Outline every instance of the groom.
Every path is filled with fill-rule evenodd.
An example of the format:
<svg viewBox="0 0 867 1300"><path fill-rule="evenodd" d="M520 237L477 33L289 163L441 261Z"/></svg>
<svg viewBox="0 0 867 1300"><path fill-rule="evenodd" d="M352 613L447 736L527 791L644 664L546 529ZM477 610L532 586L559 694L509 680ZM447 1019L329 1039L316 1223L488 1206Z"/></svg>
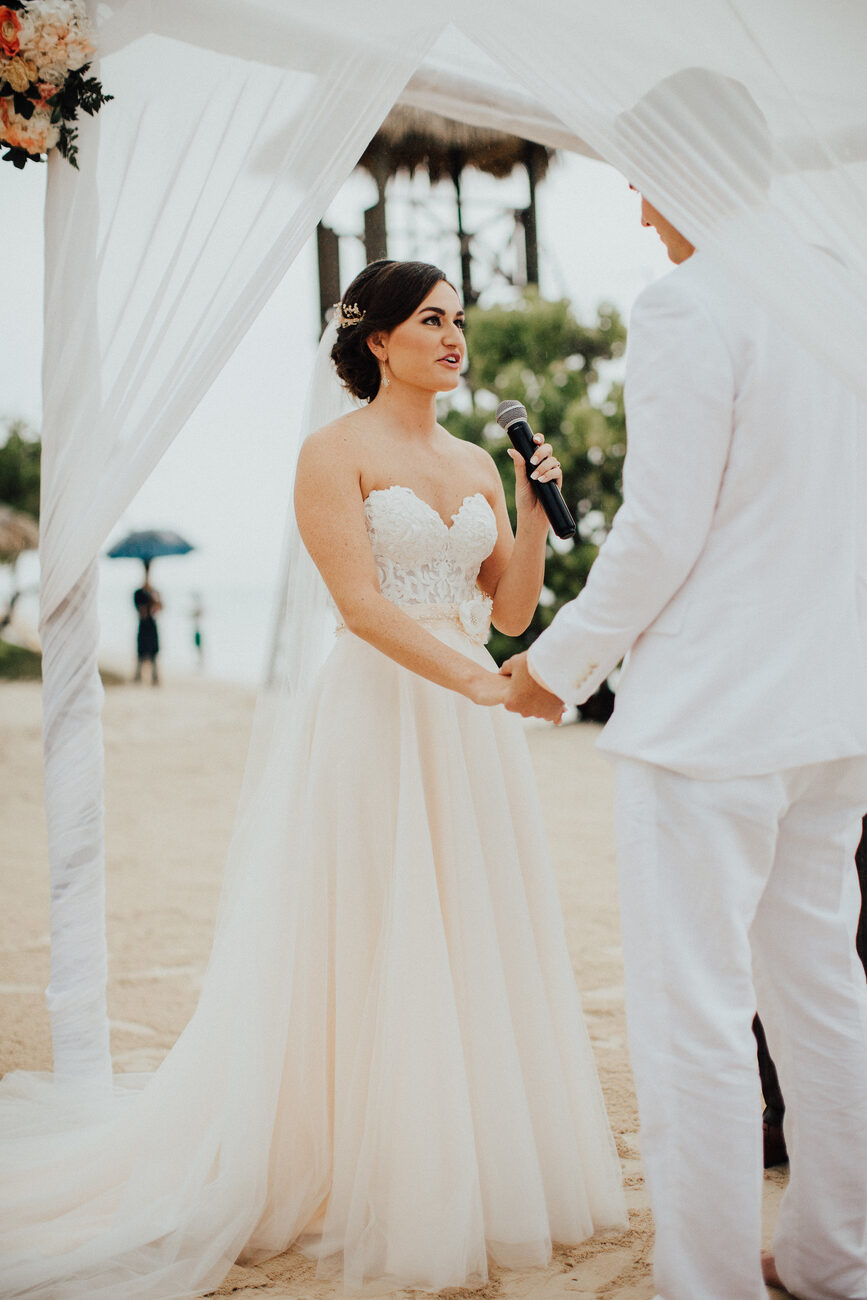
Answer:
<svg viewBox="0 0 867 1300"><path fill-rule="evenodd" d="M584 587L526 653L508 661L510 710L557 719L564 703L585 702L628 651L612 718L599 744L616 759L616 817L630 1049L641 1116L642 1153L656 1224L656 1300L764 1300L763 1273L797 1296L844 1300L867 1298L867 988L854 946L859 896L853 862L867 801L867 569L863 514L867 491L867 439L855 399L644 198L641 223L655 228L677 268L639 296L630 325L626 385L628 443L622 507ZM751 1022L758 1003L787 1100L786 1129L792 1168L774 1239L774 1256L760 1263L761 1103Z"/></svg>

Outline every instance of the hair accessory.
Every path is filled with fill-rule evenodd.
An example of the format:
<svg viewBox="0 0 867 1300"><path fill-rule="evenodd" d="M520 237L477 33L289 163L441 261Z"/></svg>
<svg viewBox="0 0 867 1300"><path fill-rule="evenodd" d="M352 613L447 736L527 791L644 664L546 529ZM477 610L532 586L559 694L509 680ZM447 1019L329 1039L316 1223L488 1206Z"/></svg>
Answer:
<svg viewBox="0 0 867 1300"><path fill-rule="evenodd" d="M359 308L356 303L346 304L341 301L334 304L334 309L337 319L337 325L338 329L348 327L359 324L364 320L365 315L365 311Z"/></svg>

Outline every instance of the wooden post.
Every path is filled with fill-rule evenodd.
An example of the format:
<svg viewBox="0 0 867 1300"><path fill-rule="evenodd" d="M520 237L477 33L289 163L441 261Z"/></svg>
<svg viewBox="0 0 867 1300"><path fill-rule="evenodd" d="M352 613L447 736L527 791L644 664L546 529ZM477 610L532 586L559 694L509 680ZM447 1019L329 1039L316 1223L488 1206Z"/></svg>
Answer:
<svg viewBox="0 0 867 1300"><path fill-rule="evenodd" d="M524 230L526 284L539 285L539 270L536 201L536 188L539 166L539 152L542 147L532 142L527 142L524 161L528 177L529 191L529 205L519 214Z"/></svg>
<svg viewBox="0 0 867 1300"><path fill-rule="evenodd" d="M464 230L462 210L461 177L464 164L464 156L460 150L451 150L450 170L455 192L456 204L457 231L459 242L461 269L462 297L465 308L471 306L478 300L479 295L472 287L472 257L470 247L471 236Z"/></svg>
<svg viewBox="0 0 867 1300"><path fill-rule="evenodd" d="M317 226L317 251L320 309L320 327L324 330L328 311L341 297L341 290L339 256L339 236L321 222Z"/></svg>
<svg viewBox="0 0 867 1300"><path fill-rule="evenodd" d="M375 139L368 150L365 164L377 187L377 202L364 212L364 234L365 254L368 263L388 257L387 242L386 195L387 183L392 170L388 147L381 140Z"/></svg>
<svg viewBox="0 0 867 1300"><path fill-rule="evenodd" d="M385 189L383 185L379 190L379 195L377 203L364 211L364 240L366 256L368 263L374 261L387 258L387 233Z"/></svg>

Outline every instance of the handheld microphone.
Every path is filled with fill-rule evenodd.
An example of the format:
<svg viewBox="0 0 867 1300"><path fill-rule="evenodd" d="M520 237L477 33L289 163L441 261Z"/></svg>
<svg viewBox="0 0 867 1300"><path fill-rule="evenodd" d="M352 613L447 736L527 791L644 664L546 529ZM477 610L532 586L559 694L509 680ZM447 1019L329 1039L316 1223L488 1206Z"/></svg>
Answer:
<svg viewBox="0 0 867 1300"><path fill-rule="evenodd" d="M530 461L538 448L527 420L527 412L524 406L516 400L506 399L497 406L496 421L506 432L516 450L523 456L529 475L535 467ZM556 535L563 539L571 537L575 534L577 526L556 483L552 482L540 482L530 479L531 484Z"/></svg>

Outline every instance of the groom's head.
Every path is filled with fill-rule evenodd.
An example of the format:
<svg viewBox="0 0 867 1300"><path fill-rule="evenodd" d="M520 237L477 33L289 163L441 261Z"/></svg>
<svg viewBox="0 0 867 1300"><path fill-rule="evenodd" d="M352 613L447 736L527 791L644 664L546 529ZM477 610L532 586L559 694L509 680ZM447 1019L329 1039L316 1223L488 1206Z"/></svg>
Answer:
<svg viewBox="0 0 867 1300"><path fill-rule="evenodd" d="M641 194L641 226L655 229L665 247L670 260L675 264L679 264L688 259L695 252L695 246L670 222L653 206L645 196ZM635 190L634 186L630 185L631 189Z"/></svg>
<svg viewBox="0 0 867 1300"><path fill-rule="evenodd" d="M700 212L711 223L746 207L755 206L767 196L772 172L773 143L764 116L746 86L737 80L703 68L687 68L661 80L616 119L617 135L629 171L630 155L634 167L653 177L677 205ZM684 261L694 250L692 243L645 197L642 201L642 224L656 228L673 262Z"/></svg>

